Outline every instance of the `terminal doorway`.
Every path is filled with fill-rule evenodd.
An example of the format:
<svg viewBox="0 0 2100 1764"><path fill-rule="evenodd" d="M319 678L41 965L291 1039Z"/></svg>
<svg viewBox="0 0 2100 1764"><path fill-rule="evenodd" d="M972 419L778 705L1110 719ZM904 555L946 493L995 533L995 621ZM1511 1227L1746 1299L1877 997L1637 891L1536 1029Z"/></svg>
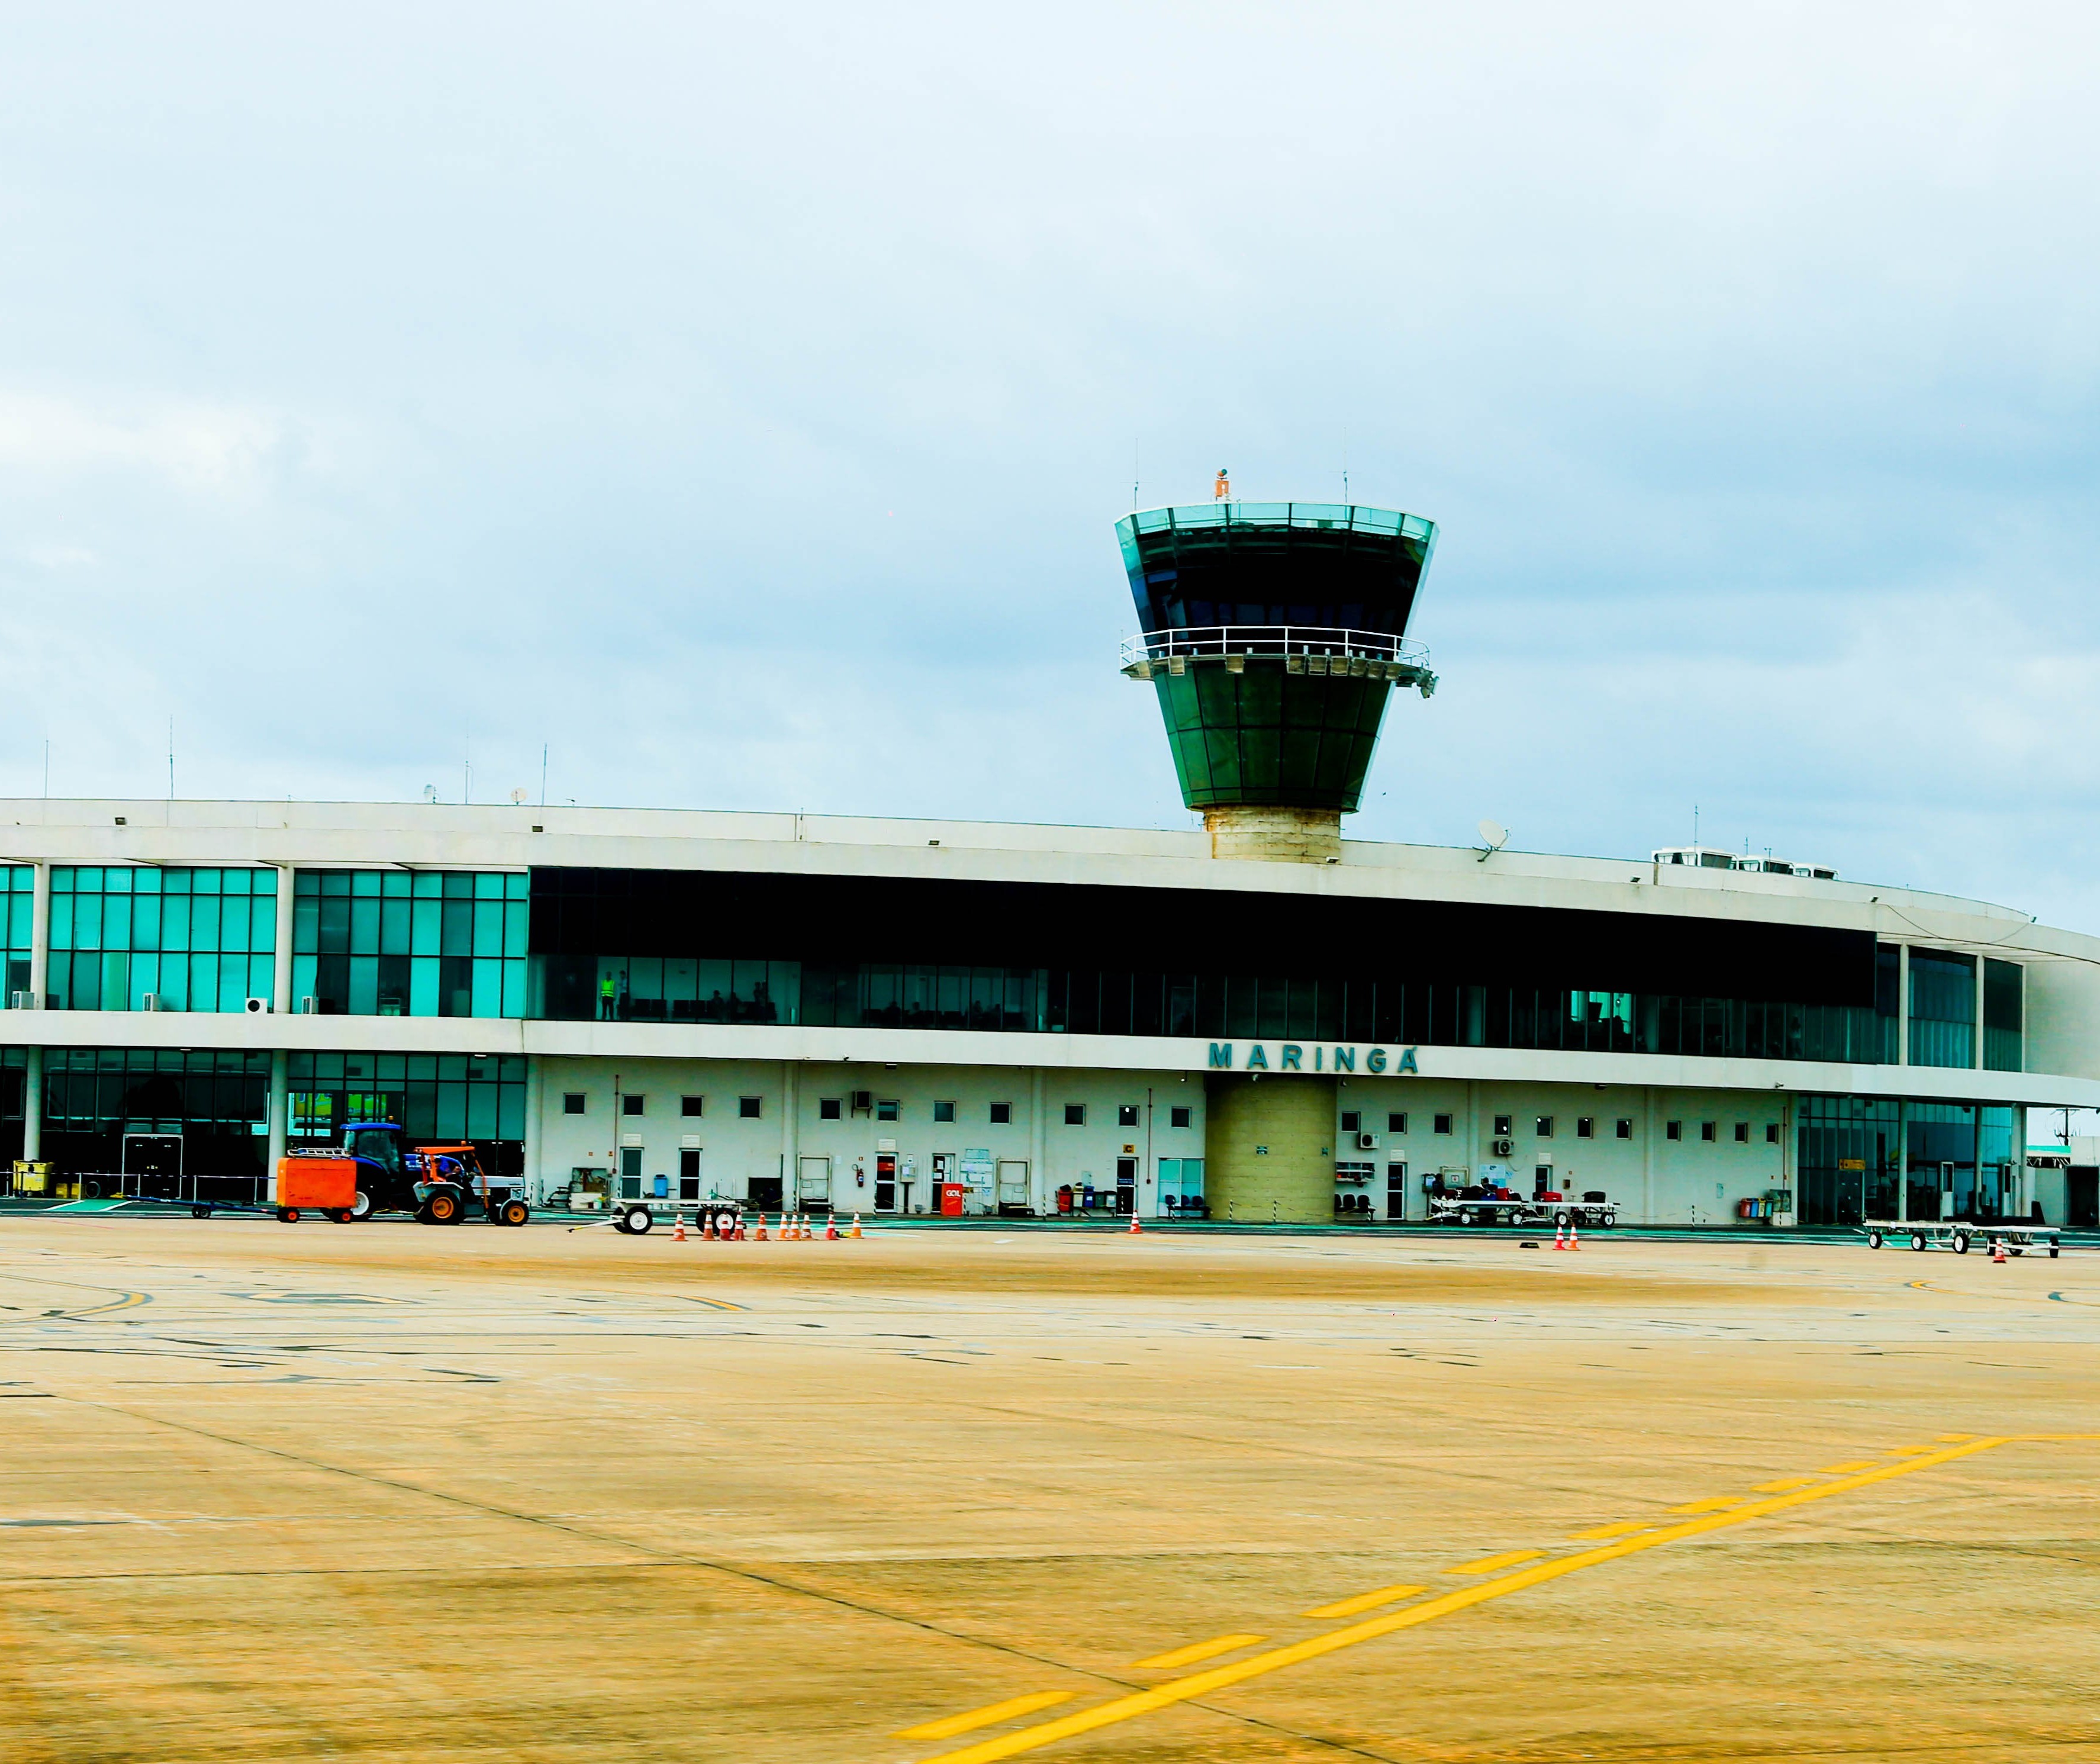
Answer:
<svg viewBox="0 0 2100 1764"><path fill-rule="evenodd" d="M832 1210L832 1159L827 1156L802 1155L799 1159L797 1185L797 1210L816 1214L828 1214Z"/></svg>
<svg viewBox="0 0 2100 1764"><path fill-rule="evenodd" d="M879 1213L893 1213L899 1211L896 1156L893 1153L878 1153L876 1159L876 1175L874 1194L874 1211ZM908 1188L905 1199L908 1211Z"/></svg>
<svg viewBox="0 0 2100 1764"><path fill-rule="evenodd" d="M175 1199L183 1197L184 1142L181 1133L127 1132L123 1135L121 1152L120 1187L121 1193L147 1197Z"/></svg>

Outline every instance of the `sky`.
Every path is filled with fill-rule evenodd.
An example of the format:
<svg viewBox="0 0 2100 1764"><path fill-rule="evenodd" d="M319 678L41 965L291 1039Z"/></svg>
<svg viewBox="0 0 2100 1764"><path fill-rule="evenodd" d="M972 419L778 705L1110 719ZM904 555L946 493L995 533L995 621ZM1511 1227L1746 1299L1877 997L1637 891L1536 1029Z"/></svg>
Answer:
<svg viewBox="0 0 2100 1764"><path fill-rule="evenodd" d="M1521 849L1630 855L1701 836L2100 928L2100 602L2095 602L2100 15L2049 6L920 7L459 4L435 7L10 5L0 64L0 795L52 796L183 796L420 799L575 802L1187 827L1153 697L1114 665L1135 620L1112 527L1132 505L1207 501L1218 467L1252 500L1357 499L1435 519L1440 543L1413 624L1443 680L1432 701L1396 694L1353 836L1462 845L1491 817Z"/></svg>

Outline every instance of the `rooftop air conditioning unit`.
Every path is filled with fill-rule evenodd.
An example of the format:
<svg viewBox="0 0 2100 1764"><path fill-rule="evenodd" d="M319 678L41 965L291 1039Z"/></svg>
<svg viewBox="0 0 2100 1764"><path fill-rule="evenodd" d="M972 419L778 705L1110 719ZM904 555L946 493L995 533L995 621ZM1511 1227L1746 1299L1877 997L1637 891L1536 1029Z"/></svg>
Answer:
<svg viewBox="0 0 2100 1764"><path fill-rule="evenodd" d="M852 1111L856 1114L871 1113L872 1101L871 1091L855 1091L851 1093L850 1105Z"/></svg>
<svg viewBox="0 0 2100 1764"><path fill-rule="evenodd" d="M1493 1154L1498 1158L1507 1158L1511 1154L1512 1148L1512 1141L1508 1139L1493 1140L1492 1147Z"/></svg>
<svg viewBox="0 0 2100 1764"><path fill-rule="evenodd" d="M270 1000L266 998L250 996L245 1001L245 1012L251 1015L268 1013L271 1008Z"/></svg>
<svg viewBox="0 0 2100 1764"><path fill-rule="evenodd" d="M1361 1150L1373 1150L1378 1148L1379 1141L1376 1133L1364 1131L1357 1136L1357 1148Z"/></svg>
<svg viewBox="0 0 2100 1764"><path fill-rule="evenodd" d="M299 1008L300 1014L311 1015L320 1015L319 999L313 995L307 995L302 998Z"/></svg>
<svg viewBox="0 0 2100 1764"><path fill-rule="evenodd" d="M152 993L142 994L139 1008L142 1011L159 1012L163 1008L160 995Z"/></svg>
<svg viewBox="0 0 2100 1764"><path fill-rule="evenodd" d="M9 1009L21 1010L33 1008L33 994L28 990L11 991L9 997Z"/></svg>

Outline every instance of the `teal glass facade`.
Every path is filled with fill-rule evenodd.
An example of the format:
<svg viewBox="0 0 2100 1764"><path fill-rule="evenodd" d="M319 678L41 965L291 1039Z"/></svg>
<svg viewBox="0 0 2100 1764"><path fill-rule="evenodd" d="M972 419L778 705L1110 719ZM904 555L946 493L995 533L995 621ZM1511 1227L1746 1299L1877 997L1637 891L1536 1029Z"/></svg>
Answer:
<svg viewBox="0 0 2100 1764"><path fill-rule="evenodd" d="M139 1011L150 995L165 1010L240 1013L250 997L271 997L278 873L274 868L183 868L55 866L51 873L49 993L54 1009Z"/></svg>
<svg viewBox="0 0 2100 1764"><path fill-rule="evenodd" d="M412 1141L435 1143L473 1141L498 1173L515 1174L521 1167L526 1105L526 1061L517 1056L294 1052L288 1057L288 1135L293 1142L338 1140L343 1126L351 1121L390 1121L402 1126Z"/></svg>
<svg viewBox="0 0 2100 1764"><path fill-rule="evenodd" d="M1983 962L1983 998L1984 1068L1992 1070L2017 1072L2023 1070L2023 969L2019 964L1988 959Z"/></svg>
<svg viewBox="0 0 2100 1764"><path fill-rule="evenodd" d="M132 1133L183 1136L185 1169L191 1174L254 1178L262 1175L267 1158L269 1052L254 1051L53 1047L45 1051L44 1155L62 1169L78 1172L118 1173L124 1166L123 1136Z"/></svg>
<svg viewBox="0 0 2100 1764"><path fill-rule="evenodd" d="M527 1014L526 958L529 932L528 876L523 873L357 870L298 872L294 897L292 992L293 1003L313 997L323 1014L409 1017L522 1017Z"/></svg>
<svg viewBox="0 0 2100 1764"><path fill-rule="evenodd" d="M2017 1208L2018 1110L2007 1105L1806 1095L1797 1103L1798 1214L1806 1226L1847 1227L1866 1223L1985 1221L2009 1218Z"/></svg>
<svg viewBox="0 0 2100 1764"><path fill-rule="evenodd" d="M1913 1065L1950 1068L1972 1068L1975 1065L1976 961L1973 956L1914 949L1910 953L1909 1063Z"/></svg>

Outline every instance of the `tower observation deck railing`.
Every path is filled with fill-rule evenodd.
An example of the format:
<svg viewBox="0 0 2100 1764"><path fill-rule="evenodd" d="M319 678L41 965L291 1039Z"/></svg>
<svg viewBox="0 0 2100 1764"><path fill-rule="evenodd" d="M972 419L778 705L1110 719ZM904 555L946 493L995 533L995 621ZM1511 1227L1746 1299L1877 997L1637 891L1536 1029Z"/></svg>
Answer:
<svg viewBox="0 0 2100 1764"><path fill-rule="evenodd" d="M1290 673L1384 678L1396 684L1416 686L1426 699L1436 690L1436 677L1427 667L1428 651L1425 645L1384 633L1343 628L1284 625L1222 625L1164 629L1125 638L1121 646L1119 671L1132 679L1149 680L1161 673L1177 675L1196 665L1221 665L1229 672L1243 672L1249 657L1266 662L1280 661Z"/></svg>

